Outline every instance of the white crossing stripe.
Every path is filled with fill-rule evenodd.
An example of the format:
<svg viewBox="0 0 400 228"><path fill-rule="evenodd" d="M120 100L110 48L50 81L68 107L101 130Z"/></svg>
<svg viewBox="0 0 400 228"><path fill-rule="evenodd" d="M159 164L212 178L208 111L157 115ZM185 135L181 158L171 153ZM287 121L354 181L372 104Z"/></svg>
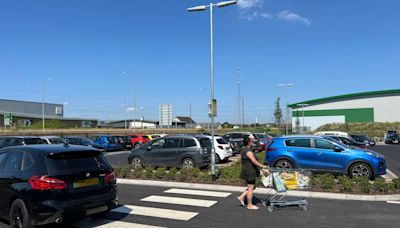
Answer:
<svg viewBox="0 0 400 228"><path fill-rule="evenodd" d="M125 214L138 215L152 217L156 217L160 218L176 220L187 221L199 214L195 212L180 211L178 210L165 209L139 206L126 205L114 209L110 212L122 213Z"/></svg>
<svg viewBox="0 0 400 228"><path fill-rule="evenodd" d="M203 196L218 197L222 198L227 197L230 195L231 195L231 193L225 192L208 191L198 190L180 189L179 189L174 188L170 189L163 192L167 193L181 194L192 195Z"/></svg>
<svg viewBox="0 0 400 228"><path fill-rule="evenodd" d="M210 207L217 203L217 201L206 200L192 199L188 198L170 197L152 195L148 197L141 199L141 201L152 202L169 204L184 205L202 207Z"/></svg>
<svg viewBox="0 0 400 228"><path fill-rule="evenodd" d="M73 227L80 228L116 228L114 227L123 228L133 228L131 227L138 228L164 228L166 227L155 226L142 224L127 222L110 220L102 219L87 219L72 225Z"/></svg>
<svg viewBox="0 0 400 228"><path fill-rule="evenodd" d="M387 203L392 204L400 204L400 201L386 201Z"/></svg>

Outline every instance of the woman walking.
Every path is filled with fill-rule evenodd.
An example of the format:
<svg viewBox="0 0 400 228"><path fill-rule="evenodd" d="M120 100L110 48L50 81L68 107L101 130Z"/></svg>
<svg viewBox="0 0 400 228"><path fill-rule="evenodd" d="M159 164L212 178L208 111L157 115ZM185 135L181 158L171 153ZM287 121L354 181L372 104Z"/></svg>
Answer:
<svg viewBox="0 0 400 228"><path fill-rule="evenodd" d="M255 210L259 208L252 203L253 196L253 192L256 184L256 180L260 173L259 168L267 168L268 166L262 164L257 161L255 154L251 149L251 144L252 146L253 139L249 137L246 137L243 142L244 146L241 150L241 158L242 164L240 178L244 180L247 188L241 195L237 197L242 206L246 206L244 202L245 197L247 197L247 209Z"/></svg>

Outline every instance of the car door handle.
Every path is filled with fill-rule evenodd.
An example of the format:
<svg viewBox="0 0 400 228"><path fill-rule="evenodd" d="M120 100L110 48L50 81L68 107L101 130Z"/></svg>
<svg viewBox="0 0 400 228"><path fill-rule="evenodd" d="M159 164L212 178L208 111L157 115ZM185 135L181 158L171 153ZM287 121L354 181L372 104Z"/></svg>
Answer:
<svg viewBox="0 0 400 228"><path fill-rule="evenodd" d="M322 153L323 152L318 152L317 154L319 157Z"/></svg>

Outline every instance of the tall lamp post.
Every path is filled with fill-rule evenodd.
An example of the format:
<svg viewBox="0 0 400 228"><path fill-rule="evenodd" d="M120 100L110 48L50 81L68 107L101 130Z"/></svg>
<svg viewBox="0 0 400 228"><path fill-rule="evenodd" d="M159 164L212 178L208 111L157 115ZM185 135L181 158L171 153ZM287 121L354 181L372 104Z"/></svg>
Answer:
<svg viewBox="0 0 400 228"><path fill-rule="evenodd" d="M214 136L214 115L215 113L213 112L214 108L214 69L213 36L213 7L216 7L215 6L219 8L237 4L237 1L224 1L216 3L215 4L211 1L209 5L203 5L192 7L187 9L187 11L191 12L202 11L206 10L208 7L210 10L210 86L211 90L210 88L211 101L210 99L211 107L211 116L210 114L211 122L211 134L212 138L211 139L212 143L211 160L211 173L214 180L215 176L215 159Z"/></svg>
<svg viewBox="0 0 400 228"><path fill-rule="evenodd" d="M278 84L277 86L282 87L284 88L285 98L285 134L288 135L288 106L287 89L288 87L296 85L293 83L280 83L282 84Z"/></svg>
<svg viewBox="0 0 400 228"><path fill-rule="evenodd" d="M45 106L44 108L45 104L45 83L46 81L50 81L52 79L48 78L50 79L42 80L42 131L46 130L45 129Z"/></svg>

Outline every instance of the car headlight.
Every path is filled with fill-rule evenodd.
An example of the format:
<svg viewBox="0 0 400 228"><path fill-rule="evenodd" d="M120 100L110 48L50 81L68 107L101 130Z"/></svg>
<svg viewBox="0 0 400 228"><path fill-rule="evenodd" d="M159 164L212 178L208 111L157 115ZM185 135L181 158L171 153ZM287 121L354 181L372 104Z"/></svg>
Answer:
<svg viewBox="0 0 400 228"><path fill-rule="evenodd" d="M378 154L370 152L367 152L367 154L378 158L380 157Z"/></svg>

